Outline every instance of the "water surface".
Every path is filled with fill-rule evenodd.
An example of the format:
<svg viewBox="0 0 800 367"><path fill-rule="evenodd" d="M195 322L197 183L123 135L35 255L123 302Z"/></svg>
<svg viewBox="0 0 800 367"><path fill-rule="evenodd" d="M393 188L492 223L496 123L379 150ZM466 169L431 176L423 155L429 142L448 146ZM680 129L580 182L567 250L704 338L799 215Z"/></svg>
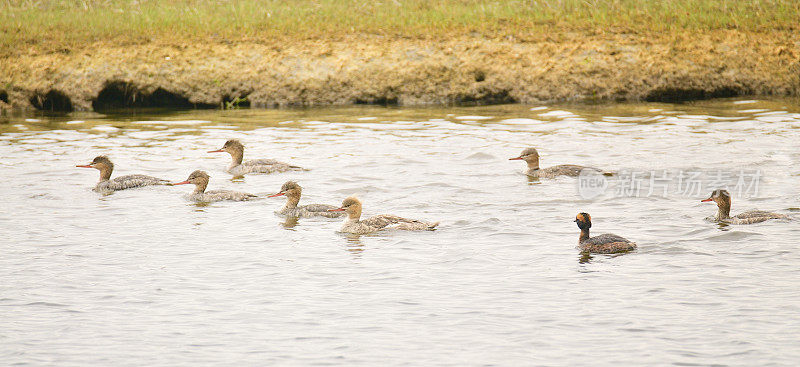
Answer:
<svg viewBox="0 0 800 367"><path fill-rule="evenodd" d="M611 170L737 172L744 169L760 171L759 193L734 198L733 213L755 208L796 215L800 193L800 105L791 101L718 100L685 104L559 105L432 108L353 107L289 110L154 112L0 117L0 128L0 235L4 238L0 262L0 359L7 365L153 365L184 366L207 365L414 365L437 366L488 365L794 365L800 358L800 255L796 238L800 222L776 221L747 226L721 226L703 220L715 212L715 205L698 202L709 193L630 196L607 194L589 201L580 194L574 179L532 181L522 174L523 163L509 160L527 146L539 147L543 167L567 162ZM302 202L335 204L355 193L363 200L365 215L387 213L442 222L438 232L386 233L352 238L338 233L339 220L286 220L273 214L284 202L280 199L198 205L186 201L187 186L141 188L104 196L90 191L99 175L95 170L74 168L107 153L116 165L114 176L140 172L181 182L195 169L205 169L212 177L209 188L233 189L261 194L276 192L284 181L296 180L305 188ZM274 158L307 167L309 171L233 178L224 172L230 156L206 153L234 137L246 144L245 158ZM639 243L638 251L620 256L581 256L575 248L579 232L572 220L582 210L594 217L593 233L615 232Z"/></svg>

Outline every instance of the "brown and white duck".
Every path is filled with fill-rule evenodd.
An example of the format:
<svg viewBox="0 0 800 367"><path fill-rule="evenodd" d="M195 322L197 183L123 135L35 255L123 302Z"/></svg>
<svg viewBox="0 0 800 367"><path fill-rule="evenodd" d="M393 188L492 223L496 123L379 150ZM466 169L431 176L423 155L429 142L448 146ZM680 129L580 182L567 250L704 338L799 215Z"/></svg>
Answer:
<svg viewBox="0 0 800 367"><path fill-rule="evenodd" d="M429 222L404 218L393 215L378 215L362 220L360 219L362 211L362 204L360 200L351 196L343 201L341 207L329 210L333 212L346 212L347 216L340 231L345 233L358 234L365 234L388 229L416 231L427 230L433 230L438 226L439 222Z"/></svg>
<svg viewBox="0 0 800 367"><path fill-rule="evenodd" d="M102 155L94 158L92 162L88 164L75 166L82 168L93 168L100 171L100 178L93 190L99 192L110 192L132 188L156 185L168 185L170 181L146 175L136 174L122 176L111 179L110 178L114 168L114 165L108 157Z"/></svg>
<svg viewBox="0 0 800 367"><path fill-rule="evenodd" d="M229 201L247 201L258 197L252 194L242 192L227 190L217 190L205 191L211 177L205 172L200 170L196 170L190 174L187 180L172 184L173 185L195 184L195 190L188 197L189 200L200 202L211 202L228 200Z"/></svg>
<svg viewBox="0 0 800 367"><path fill-rule="evenodd" d="M232 158L232 162L226 171L235 176L242 176L249 173L272 173L290 171L298 171L303 170L301 167L295 166L272 159L258 159L243 161L244 146L239 140L233 139L227 140L221 149L209 151L209 153L226 152L230 154Z"/></svg>
<svg viewBox="0 0 800 367"><path fill-rule="evenodd" d="M323 204L310 204L299 206L298 205L302 192L302 187L294 181L288 181L282 185L279 192L268 197L273 197L286 196L287 200L285 205L276 213L289 217L300 217L304 218L317 217L337 218L346 214L342 211L330 211L338 206Z"/></svg>
<svg viewBox="0 0 800 367"><path fill-rule="evenodd" d="M750 224L762 222L772 219L787 219L788 216L781 214L757 210L752 210L741 213L731 217L730 215L731 201L731 197L728 191L723 189L717 189L712 192L710 197L700 201L705 202L714 201L718 206L718 213L713 217L706 218L709 220L722 222L730 224Z"/></svg>
<svg viewBox="0 0 800 367"><path fill-rule="evenodd" d="M541 178L554 178L561 176L577 177L583 169L591 169L596 171L605 175L610 175L610 173L604 173L600 170L596 168L569 164L561 165L545 168L540 168L539 163L539 154L537 149L531 147L523 150L518 157L510 158L508 160L522 160L526 162L528 167L525 173L529 176Z"/></svg>

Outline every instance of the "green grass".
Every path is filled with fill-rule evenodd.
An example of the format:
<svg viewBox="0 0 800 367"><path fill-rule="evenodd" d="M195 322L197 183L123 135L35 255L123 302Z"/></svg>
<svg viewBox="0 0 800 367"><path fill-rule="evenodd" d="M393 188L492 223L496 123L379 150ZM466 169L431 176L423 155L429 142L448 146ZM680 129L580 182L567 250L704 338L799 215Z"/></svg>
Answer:
<svg viewBox="0 0 800 367"><path fill-rule="evenodd" d="M0 48L9 49L41 45L67 47L109 39L120 41L200 39L213 36L233 41L262 39L280 37L325 38L356 34L378 34L390 36L425 37L447 37L468 32L477 32L489 37L534 34L555 29L591 30L622 29L635 32L696 31L733 28L748 31L760 31L774 29L797 29L800 22L800 1L794 0L508 0L484 1L448 0L287 0L63 0L59 1L15 0L0 0Z"/></svg>

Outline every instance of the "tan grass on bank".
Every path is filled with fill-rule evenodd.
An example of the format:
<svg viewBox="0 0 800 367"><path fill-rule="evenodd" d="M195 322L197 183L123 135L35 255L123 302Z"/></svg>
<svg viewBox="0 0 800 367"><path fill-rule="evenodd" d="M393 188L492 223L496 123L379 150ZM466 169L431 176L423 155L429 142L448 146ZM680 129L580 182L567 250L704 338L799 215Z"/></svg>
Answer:
<svg viewBox="0 0 800 367"><path fill-rule="evenodd" d="M123 43L178 39L190 41L214 38L230 42L263 40L278 37L323 39L355 34L372 34L390 37L416 37L439 38L474 32L488 38L512 36L524 39L541 33L565 30L597 31L602 32L615 29L647 33L736 29L741 31L796 30L800 22L800 1L792 0L506 0L484 1L450 0L392 0L376 1L354 0L160 0L0 0L0 46L6 54L32 47L64 49L108 39Z"/></svg>
<svg viewBox="0 0 800 367"><path fill-rule="evenodd" d="M243 1L186 0L182 1L114 0L44 1L28 0L0 0L0 108L87 110L113 105L132 106L164 100L183 106L217 106L244 96L254 106L316 105L362 103L431 104L464 103L535 103L547 101L618 100L674 100L746 95L800 95L800 2L792 0L539 0L524 1L392 0L378 2L345 0Z"/></svg>

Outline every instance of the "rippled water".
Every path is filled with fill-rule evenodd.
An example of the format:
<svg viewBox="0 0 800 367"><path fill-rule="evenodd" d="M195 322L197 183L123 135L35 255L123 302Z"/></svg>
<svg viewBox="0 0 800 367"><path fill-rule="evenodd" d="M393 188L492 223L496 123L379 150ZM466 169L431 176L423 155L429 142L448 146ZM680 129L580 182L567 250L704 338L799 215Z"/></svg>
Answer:
<svg viewBox="0 0 800 367"><path fill-rule="evenodd" d="M527 146L539 147L543 166L574 162L614 170L760 170L759 194L733 198L733 213L756 208L797 216L800 197L800 105L791 101L720 100L678 105L659 104L400 108L360 107L289 110L200 111L140 114L0 117L0 169L2 173L0 231L4 241L0 258L0 356L4 365L158 365L181 366L210 365L590 365L603 364L748 365L794 365L800 358L800 255L797 238L800 221L776 221L747 226L722 226L702 220L717 210L700 195L605 196L589 201L580 195L574 178L532 181L522 174L523 163L509 160ZM285 180L295 179L305 188L302 202L337 203L354 193L364 201L365 215L388 213L443 222L437 232L398 232L356 237L340 235L340 220L287 221L272 214L284 203L282 199L196 205L185 200L186 186L133 189L103 196L91 191L98 177L97 171L73 167L105 153L116 163L115 175L143 173L179 181L198 168L211 173L211 187L263 193L276 192ZM226 154L207 154L231 137L246 144L245 158L275 158L307 167L309 171L232 179L223 169L230 162ZM579 210L593 214L593 233L615 232L639 243L639 250L625 255L581 257L576 249L578 230L572 221Z"/></svg>

